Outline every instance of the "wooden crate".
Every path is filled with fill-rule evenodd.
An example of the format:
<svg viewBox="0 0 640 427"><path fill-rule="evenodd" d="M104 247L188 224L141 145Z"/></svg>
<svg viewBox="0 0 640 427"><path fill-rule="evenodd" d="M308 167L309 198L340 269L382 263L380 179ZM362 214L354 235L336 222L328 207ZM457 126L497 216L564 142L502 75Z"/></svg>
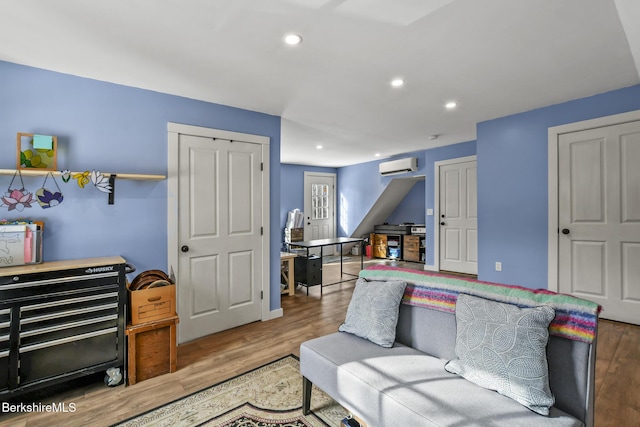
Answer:
<svg viewBox="0 0 640 427"><path fill-rule="evenodd" d="M421 262L420 249L420 236L414 235L404 235L403 238L403 252L404 260L408 261Z"/></svg>
<svg viewBox="0 0 640 427"><path fill-rule="evenodd" d="M177 315L169 318L135 325L129 324L126 330L126 334L128 338L127 379L128 385L132 385L138 382L167 373L175 372L177 368L176 327L179 320Z"/></svg>
<svg viewBox="0 0 640 427"><path fill-rule="evenodd" d="M130 322L132 325L145 324L154 321L170 318L176 315L176 285L163 286L138 290L134 291L128 290L130 305Z"/></svg>

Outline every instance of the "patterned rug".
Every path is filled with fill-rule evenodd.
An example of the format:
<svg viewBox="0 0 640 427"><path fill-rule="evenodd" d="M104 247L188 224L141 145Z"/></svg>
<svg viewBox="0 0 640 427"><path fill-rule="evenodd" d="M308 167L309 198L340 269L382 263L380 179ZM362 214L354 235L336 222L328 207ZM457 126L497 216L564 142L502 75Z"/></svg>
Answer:
<svg viewBox="0 0 640 427"><path fill-rule="evenodd" d="M186 427L198 426L269 427L295 427L340 426L341 420L347 416L347 412L324 393L315 387L312 393L311 413L307 416L302 415L302 379L299 369L299 361L294 355L290 355L258 368L128 420L116 426L121 427L165 426Z"/></svg>

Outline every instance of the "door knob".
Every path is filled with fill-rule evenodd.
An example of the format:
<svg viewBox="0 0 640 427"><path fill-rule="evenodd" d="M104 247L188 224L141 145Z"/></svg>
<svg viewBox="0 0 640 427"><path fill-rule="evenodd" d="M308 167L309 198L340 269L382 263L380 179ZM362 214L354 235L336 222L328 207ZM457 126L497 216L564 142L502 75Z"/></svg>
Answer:
<svg viewBox="0 0 640 427"><path fill-rule="evenodd" d="M444 226L445 224L445 222L441 222L440 225Z"/></svg>
<svg viewBox="0 0 640 427"><path fill-rule="evenodd" d="M570 232L570 230L566 228L564 228L563 230L562 228L562 233L566 235L568 235Z"/></svg>
<svg viewBox="0 0 640 427"><path fill-rule="evenodd" d="M185 253L189 251L189 247L187 245L183 245L181 248L181 251Z"/></svg>

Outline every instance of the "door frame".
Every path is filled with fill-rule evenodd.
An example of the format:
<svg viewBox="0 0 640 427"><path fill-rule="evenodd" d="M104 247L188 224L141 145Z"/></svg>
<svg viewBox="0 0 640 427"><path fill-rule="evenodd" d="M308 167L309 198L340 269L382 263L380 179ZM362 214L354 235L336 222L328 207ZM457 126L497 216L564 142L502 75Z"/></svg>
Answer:
<svg viewBox="0 0 640 427"><path fill-rule="evenodd" d="M475 161L477 167L477 155L472 155L463 157L444 160L434 162L434 214L433 218L434 224L434 262L433 266L429 266L425 265L424 269L431 271L440 271L440 258L439 254L440 244L440 227L439 223L440 213L440 168L448 165L468 162L471 161Z"/></svg>
<svg viewBox="0 0 640 427"><path fill-rule="evenodd" d="M178 238L179 222L179 189L178 185L179 157L179 136L183 134L208 138L212 138L259 144L261 145L263 169L261 214L263 227L262 244L262 254L263 254L261 275L263 296L261 304L261 320L266 321L272 318L270 311L270 216L270 175L269 160L270 138L266 136L234 132L210 128L167 122L168 135L167 188L167 255L168 261L167 272L179 278L179 244ZM180 298L180 284L177 283L176 299ZM177 300L176 307L180 306Z"/></svg>
<svg viewBox="0 0 640 427"><path fill-rule="evenodd" d="M333 218L333 236L331 237L336 237L337 233L336 208L336 194L337 174L335 173L318 172L308 171L304 171L303 182L304 189L303 192L303 210L307 201L311 196L308 186L310 176L319 176L327 178L331 178L333 181L333 187L332 194L330 202L332 206ZM305 218L305 222L303 226L306 230L306 224L307 220ZM305 237L305 240L310 240Z"/></svg>
<svg viewBox="0 0 640 427"><path fill-rule="evenodd" d="M548 290L558 292L559 286L559 222L558 218L559 212L558 176L559 172L558 154L559 142L560 136L564 134L632 122L640 120L640 110L596 118L552 127L548 128Z"/></svg>

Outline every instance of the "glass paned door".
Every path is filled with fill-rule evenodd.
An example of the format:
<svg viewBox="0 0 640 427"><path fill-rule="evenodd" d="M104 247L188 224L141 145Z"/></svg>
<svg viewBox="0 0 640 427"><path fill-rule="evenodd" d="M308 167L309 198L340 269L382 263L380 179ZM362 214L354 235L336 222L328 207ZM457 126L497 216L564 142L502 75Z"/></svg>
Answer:
<svg viewBox="0 0 640 427"><path fill-rule="evenodd" d="M317 220L329 219L329 204L330 196L329 192L330 190L328 185L324 184L317 184L313 183L312 186L312 219Z"/></svg>

